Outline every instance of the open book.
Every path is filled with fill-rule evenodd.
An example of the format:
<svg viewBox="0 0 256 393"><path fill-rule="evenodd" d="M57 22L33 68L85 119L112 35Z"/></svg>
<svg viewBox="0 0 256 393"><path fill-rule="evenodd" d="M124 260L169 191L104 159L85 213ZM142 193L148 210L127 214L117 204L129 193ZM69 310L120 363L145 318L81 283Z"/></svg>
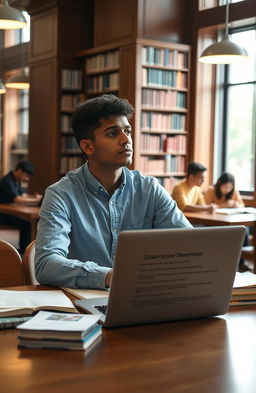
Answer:
<svg viewBox="0 0 256 393"><path fill-rule="evenodd" d="M81 289L65 288L61 288L65 291L75 296L80 299L87 299L104 297L109 296L109 290L105 289L107 290Z"/></svg>
<svg viewBox="0 0 256 393"><path fill-rule="evenodd" d="M36 311L41 310L48 310L68 312L77 313L77 311L70 299L60 290L25 291L5 290L0 290L0 317L24 315L28 315L32 314Z"/></svg>
<svg viewBox="0 0 256 393"><path fill-rule="evenodd" d="M236 208L217 208L215 211L215 213L222 214L232 214L249 213L256 214L256 208L250 207L240 207Z"/></svg>

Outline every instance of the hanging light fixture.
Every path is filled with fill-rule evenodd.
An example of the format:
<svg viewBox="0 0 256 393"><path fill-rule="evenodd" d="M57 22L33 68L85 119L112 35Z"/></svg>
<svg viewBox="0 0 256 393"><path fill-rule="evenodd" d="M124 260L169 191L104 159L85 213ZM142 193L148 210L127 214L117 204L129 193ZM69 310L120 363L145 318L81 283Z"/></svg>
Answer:
<svg viewBox="0 0 256 393"><path fill-rule="evenodd" d="M219 42L213 44L205 49L199 59L200 62L214 64L229 64L245 60L249 57L247 52L245 48L241 47L235 43L231 41L228 34L229 16L229 0L226 0L226 11L225 30L225 34L223 40Z"/></svg>
<svg viewBox="0 0 256 393"><path fill-rule="evenodd" d="M25 27L27 24L26 20L21 11L13 7L9 6L9 4L7 0L0 0L0 29L19 29Z"/></svg>
<svg viewBox="0 0 256 393"><path fill-rule="evenodd" d="M2 80L0 78L0 94L2 94L6 93L6 89L4 84Z"/></svg>
<svg viewBox="0 0 256 393"><path fill-rule="evenodd" d="M6 81L5 85L7 88L22 89L27 89L30 87L29 76L25 69L23 68L20 72L16 74L11 77Z"/></svg>

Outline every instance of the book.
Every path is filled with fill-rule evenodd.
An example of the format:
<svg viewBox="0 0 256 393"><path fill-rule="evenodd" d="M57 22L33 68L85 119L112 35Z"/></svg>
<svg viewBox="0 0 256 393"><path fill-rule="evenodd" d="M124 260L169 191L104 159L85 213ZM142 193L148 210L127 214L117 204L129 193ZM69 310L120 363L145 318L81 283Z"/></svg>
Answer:
<svg viewBox="0 0 256 393"><path fill-rule="evenodd" d="M235 278L233 286L231 299L230 302L230 306L237 306L252 305L256 304L256 275L250 272L247 272L243 273L237 272Z"/></svg>
<svg viewBox="0 0 256 393"><path fill-rule="evenodd" d="M225 215L234 214L246 214L244 213L252 214L256 214L256 208L250 207L240 207L236 208L217 208L215 211L215 213L222 214L227 214Z"/></svg>
<svg viewBox="0 0 256 393"><path fill-rule="evenodd" d="M23 322L24 322L30 319L31 317L29 316L25 317L18 316L20 317L6 317L0 318L0 329L14 328L19 325Z"/></svg>
<svg viewBox="0 0 256 393"><path fill-rule="evenodd" d="M19 347L34 348L62 349L77 350L86 350L101 336L102 332L101 327L98 323L100 315L73 314L61 313L57 313L45 311L40 311L32 318L17 327L18 331Z"/></svg>
<svg viewBox="0 0 256 393"><path fill-rule="evenodd" d="M22 348L27 348L50 349L55 349L78 350L85 350L89 348L102 334L102 330L101 326L96 326L92 332L85 336L80 340L71 340L65 339L67 340L39 339L19 337L19 341L18 346Z"/></svg>
<svg viewBox="0 0 256 393"><path fill-rule="evenodd" d="M85 289L81 289L65 288L61 288L65 291L75 296L80 299L87 299L104 297L109 296L109 290L103 290Z"/></svg>
<svg viewBox="0 0 256 393"><path fill-rule="evenodd" d="M25 291L5 290L0 290L0 317L13 316L21 316L30 315L39 310L52 310L68 312L77 313L77 311L70 299L60 290Z"/></svg>

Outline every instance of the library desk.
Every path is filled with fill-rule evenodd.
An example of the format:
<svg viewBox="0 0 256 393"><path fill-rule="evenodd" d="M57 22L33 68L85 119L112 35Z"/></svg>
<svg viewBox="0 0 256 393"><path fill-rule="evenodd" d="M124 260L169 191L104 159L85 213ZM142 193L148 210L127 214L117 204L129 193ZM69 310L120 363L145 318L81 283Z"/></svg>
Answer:
<svg viewBox="0 0 256 393"><path fill-rule="evenodd" d="M253 228L253 245L251 254L249 258L253 260L254 266L254 273L256 273L256 214L246 213L234 214L230 214L224 215L226 214L213 213L213 214L205 212L184 212L185 216L189 220L191 224L196 224L208 226L215 226L238 225L242 225L249 226Z"/></svg>
<svg viewBox="0 0 256 393"><path fill-rule="evenodd" d="M35 239L36 235L37 227L37 223L39 219L39 215L40 207L34 206L29 206L17 204L0 204L0 213L9 214L9 215L13 215L22 219L30 222L31 226L31 241Z"/></svg>
<svg viewBox="0 0 256 393"><path fill-rule="evenodd" d="M201 392L214 393L255 393L256 379L255 365L256 361L256 307L233 308L226 316L214 318L183 321L109 329L103 329L103 338L90 352L50 350L17 349L17 331L13 329L0 330L1 355L0 360L0 393L85 393L129 393L197 393Z"/></svg>

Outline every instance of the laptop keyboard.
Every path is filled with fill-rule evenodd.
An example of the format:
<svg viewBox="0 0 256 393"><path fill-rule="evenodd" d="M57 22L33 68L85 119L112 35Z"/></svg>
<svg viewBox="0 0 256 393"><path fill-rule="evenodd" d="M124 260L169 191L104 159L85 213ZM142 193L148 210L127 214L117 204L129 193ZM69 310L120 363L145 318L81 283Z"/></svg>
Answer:
<svg viewBox="0 0 256 393"><path fill-rule="evenodd" d="M94 307L103 314L105 315L107 311L107 305L103 305L97 306L95 305Z"/></svg>

